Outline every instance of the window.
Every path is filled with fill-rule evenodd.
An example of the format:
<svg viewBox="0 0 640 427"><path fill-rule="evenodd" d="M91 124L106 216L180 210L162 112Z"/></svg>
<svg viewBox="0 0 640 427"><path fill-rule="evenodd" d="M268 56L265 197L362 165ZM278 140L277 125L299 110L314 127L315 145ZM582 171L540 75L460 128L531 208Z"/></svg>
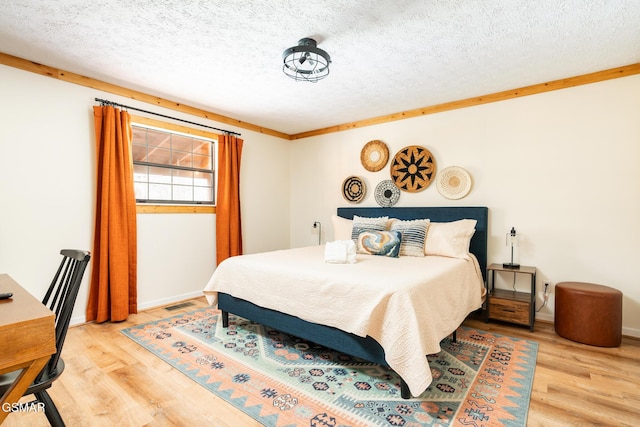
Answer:
<svg viewBox="0 0 640 427"><path fill-rule="evenodd" d="M214 149L215 139L137 123L134 118L132 125L132 151L133 155L135 195L138 203L171 204L201 204L214 205L215 169Z"/></svg>

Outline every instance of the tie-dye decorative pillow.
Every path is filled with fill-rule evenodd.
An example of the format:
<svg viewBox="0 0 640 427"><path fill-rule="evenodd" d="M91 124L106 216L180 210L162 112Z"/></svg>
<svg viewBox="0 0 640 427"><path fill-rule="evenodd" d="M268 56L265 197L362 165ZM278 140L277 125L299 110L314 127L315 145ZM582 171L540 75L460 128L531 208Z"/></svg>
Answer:
<svg viewBox="0 0 640 427"><path fill-rule="evenodd" d="M360 217L354 214L352 225L352 238L357 245L358 237L361 231L370 230L384 231L387 230L387 225L389 218L388 216L378 217L373 218L365 217Z"/></svg>
<svg viewBox="0 0 640 427"><path fill-rule="evenodd" d="M402 238L402 234L398 231L387 231L365 230L358 235L357 249L358 253L365 254L393 257L399 257Z"/></svg>

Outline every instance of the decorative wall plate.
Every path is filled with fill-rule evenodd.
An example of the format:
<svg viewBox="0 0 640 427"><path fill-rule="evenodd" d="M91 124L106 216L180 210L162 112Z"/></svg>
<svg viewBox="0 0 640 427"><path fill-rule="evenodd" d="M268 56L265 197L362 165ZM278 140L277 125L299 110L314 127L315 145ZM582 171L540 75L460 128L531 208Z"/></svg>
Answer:
<svg viewBox="0 0 640 427"><path fill-rule="evenodd" d="M452 166L446 168L439 172L436 181L436 185L439 192L445 197L449 199L459 199L465 197L470 191L472 184L472 180L470 174L463 168L456 166Z"/></svg>
<svg viewBox="0 0 640 427"><path fill-rule="evenodd" d="M435 160L429 150L421 146L413 145L402 148L394 157L391 164L390 171L391 177L397 187L401 190L409 192L418 192L429 186L436 172L436 165Z"/></svg>
<svg viewBox="0 0 640 427"><path fill-rule="evenodd" d="M387 164L389 156L389 151L387 145L383 142L379 140L372 140L365 144L361 152L361 162L365 169L369 171L374 172L381 170Z"/></svg>
<svg viewBox="0 0 640 427"><path fill-rule="evenodd" d="M358 203L363 200L366 192L366 187L364 181L360 177L354 176L350 176L345 179L343 183L342 188L343 197L349 202L354 203Z"/></svg>
<svg viewBox="0 0 640 427"><path fill-rule="evenodd" d="M397 187L392 180L384 180L376 185L374 194L376 202L383 207L391 207L395 205L398 201L400 196L400 191Z"/></svg>

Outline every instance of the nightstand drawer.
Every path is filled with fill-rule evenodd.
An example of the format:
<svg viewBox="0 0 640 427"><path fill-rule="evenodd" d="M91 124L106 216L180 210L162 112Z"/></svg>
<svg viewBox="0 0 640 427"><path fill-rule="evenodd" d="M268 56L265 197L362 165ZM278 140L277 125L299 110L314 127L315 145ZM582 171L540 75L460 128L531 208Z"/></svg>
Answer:
<svg viewBox="0 0 640 427"><path fill-rule="evenodd" d="M528 325L531 331L534 332L535 308L536 282L536 267L526 266L521 266L518 268L505 268L503 264L494 263L487 267L487 284L488 296L485 313L485 320L493 319L523 325ZM496 272L503 275L512 275L514 282L513 290L495 287ZM516 284L515 280L517 275L524 275L530 277L530 292L523 292L516 289Z"/></svg>
<svg viewBox="0 0 640 427"><path fill-rule="evenodd" d="M501 320L509 322L527 325L529 324L529 309L530 305L528 302L498 298L489 296L489 317L492 319Z"/></svg>

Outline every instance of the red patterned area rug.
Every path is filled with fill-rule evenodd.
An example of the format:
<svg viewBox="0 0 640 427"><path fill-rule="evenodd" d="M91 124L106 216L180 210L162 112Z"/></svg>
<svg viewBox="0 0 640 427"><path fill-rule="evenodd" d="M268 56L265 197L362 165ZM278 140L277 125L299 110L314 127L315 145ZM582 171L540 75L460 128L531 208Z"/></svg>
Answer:
<svg viewBox="0 0 640 427"><path fill-rule="evenodd" d="M538 343L461 327L458 331L456 344L445 338L441 345L442 352L428 357L434 379L429 388L419 397L406 400L400 397L399 379L395 373L377 365L354 358L231 315L229 328L223 328L219 310L206 308L125 329L123 333L210 391L266 426L312 426L316 427L377 426L525 426L526 422L538 347Z"/></svg>

